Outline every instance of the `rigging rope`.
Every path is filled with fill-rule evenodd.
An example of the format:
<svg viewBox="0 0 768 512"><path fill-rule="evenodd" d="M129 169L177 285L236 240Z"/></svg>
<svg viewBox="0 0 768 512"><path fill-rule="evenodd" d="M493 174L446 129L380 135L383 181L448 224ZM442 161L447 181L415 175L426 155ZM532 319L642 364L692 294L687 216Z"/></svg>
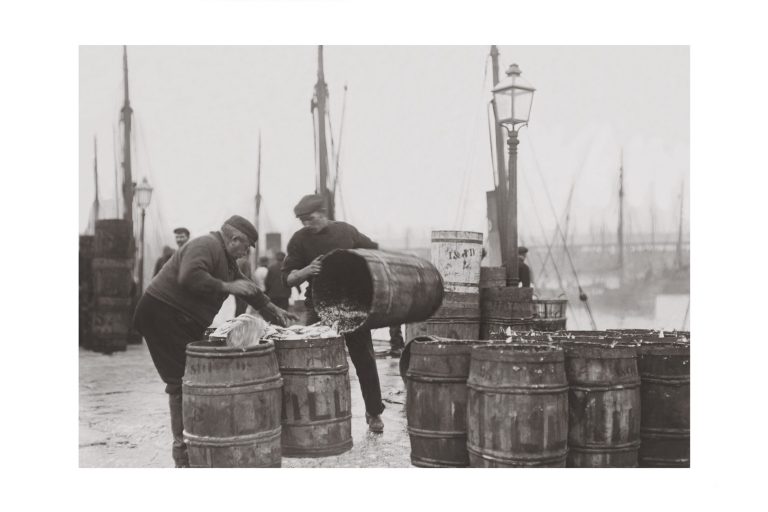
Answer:
<svg viewBox="0 0 768 512"><path fill-rule="evenodd" d="M588 302L588 298L581 285L571 256L567 246L567 242L560 226L556 213L548 188L541 172L534 148L530 136L526 138L534 161L536 170L543 185L547 201L556 223L556 229L562 240L565 253L567 257L579 291L579 298L583 303L588 313L593 330L597 330L591 308Z"/></svg>
<svg viewBox="0 0 768 512"><path fill-rule="evenodd" d="M467 137L470 141L470 146L462 175L459 196L459 204L453 226L457 229L461 228L464 222L470 194L469 188L470 172L473 167L476 160L477 152L476 144L472 144L471 136L477 132L477 127L480 121L480 115L481 111L478 109L473 117L471 126L469 128ZM480 91L480 95L484 104L485 100L489 62L491 55L487 55L484 65L484 71Z"/></svg>

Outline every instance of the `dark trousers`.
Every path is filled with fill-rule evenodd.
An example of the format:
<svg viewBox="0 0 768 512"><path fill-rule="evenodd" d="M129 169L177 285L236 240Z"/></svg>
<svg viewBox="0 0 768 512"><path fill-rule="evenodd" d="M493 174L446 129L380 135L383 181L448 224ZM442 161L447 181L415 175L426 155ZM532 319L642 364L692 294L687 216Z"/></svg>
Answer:
<svg viewBox="0 0 768 512"><path fill-rule="evenodd" d="M390 326L389 331L390 341L390 345L391 349L400 349L404 348L404 341L401 330L401 325L397 325L395 326Z"/></svg>
<svg viewBox="0 0 768 512"><path fill-rule="evenodd" d="M185 370L186 354L186 345L193 341L202 340L206 326L157 299L145 294L138 302L134 318L134 327L145 339L154 364L161 378L166 384L165 392L169 394L169 405L171 420L171 428L173 437L172 456L177 467L188 465L187 449L183 439L182 388L182 379Z"/></svg>
<svg viewBox="0 0 768 512"><path fill-rule="evenodd" d="M182 380L185 371L186 355L186 345L193 341L203 340L204 332L207 326L150 295L144 294L138 302L134 318L134 326L145 339L154 364L161 378L166 384L166 392L170 394L180 393Z"/></svg>
<svg viewBox="0 0 768 512"><path fill-rule="evenodd" d="M356 371L360 385L367 413L378 416L385 408L382 401L380 384L370 330L362 329L344 335L348 352ZM314 324L320 320L314 310L310 309L307 315L307 325Z"/></svg>

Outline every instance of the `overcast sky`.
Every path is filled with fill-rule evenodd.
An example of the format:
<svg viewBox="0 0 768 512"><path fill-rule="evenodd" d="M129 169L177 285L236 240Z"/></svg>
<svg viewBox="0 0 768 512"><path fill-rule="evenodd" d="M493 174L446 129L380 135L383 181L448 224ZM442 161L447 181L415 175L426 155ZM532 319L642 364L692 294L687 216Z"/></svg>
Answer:
<svg viewBox="0 0 768 512"><path fill-rule="evenodd" d="M148 260L153 260L161 243L173 244L171 229L182 224L198 235L217 228L231 213L253 218L259 130L262 136L262 232L282 231L283 243L299 225L291 210L301 195L313 192L315 168L311 100L317 72L317 47L259 46L241 47L141 46L128 48L131 104L134 109L134 181L146 176L156 190L147 214ZM687 223L689 160L689 47L629 47L499 46L501 70L517 62L524 80L536 89L529 127L521 130L519 150L520 234L524 241L542 237L539 219L547 231L555 226L546 191L559 215L564 210L570 188L575 183L570 225L585 234L604 226L613 234L616 228L619 155L623 147L628 229L633 232L649 231L651 212L655 207L657 231L677 231L680 187L686 182L685 218ZM493 187L486 107L492 86L488 46L326 46L324 52L334 140L338 146L345 83L348 87L340 161L341 181L338 216L381 241L396 239L410 227L412 242L428 236L430 229L487 230L485 192ZM93 137L97 136L102 217L113 216L115 161L121 158L114 142L122 99L122 48L117 46L80 48L80 183L79 220L84 231L93 198Z"/></svg>

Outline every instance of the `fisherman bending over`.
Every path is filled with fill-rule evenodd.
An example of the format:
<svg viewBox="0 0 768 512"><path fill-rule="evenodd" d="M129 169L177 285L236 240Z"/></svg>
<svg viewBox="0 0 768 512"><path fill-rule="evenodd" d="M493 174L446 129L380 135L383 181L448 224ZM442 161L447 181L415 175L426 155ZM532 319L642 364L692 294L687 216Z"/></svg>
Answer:
<svg viewBox="0 0 768 512"><path fill-rule="evenodd" d="M188 467L189 463L183 436L182 397L182 379L185 369L187 343L203 339L204 331L211 323L229 294L241 297L269 320L284 326L298 318L273 305L254 283L241 274L236 263L259 238L254 226L243 217L235 215L226 221L219 231L198 237L182 245L150 283L138 303L134 319L134 326L145 339L154 364L166 387L169 398L173 443L173 457L176 467Z"/></svg>

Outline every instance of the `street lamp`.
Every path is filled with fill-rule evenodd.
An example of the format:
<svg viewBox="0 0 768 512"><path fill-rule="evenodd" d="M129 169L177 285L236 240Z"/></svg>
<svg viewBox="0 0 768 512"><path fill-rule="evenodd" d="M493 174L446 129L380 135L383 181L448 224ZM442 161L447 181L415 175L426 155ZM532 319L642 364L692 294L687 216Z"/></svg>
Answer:
<svg viewBox="0 0 768 512"><path fill-rule="evenodd" d="M507 228L506 245L504 253L504 264L506 268L507 286L517 287L519 282L517 246L518 233L517 224L517 159L518 131L520 126L527 125L530 114L535 88L518 83L521 73L518 64L512 64L506 72L507 78L499 83L492 91L494 96L496 122L507 130L508 136L507 142L509 151L506 221ZM502 191L506 187L500 187Z"/></svg>
<svg viewBox="0 0 768 512"><path fill-rule="evenodd" d="M138 288L139 294L143 293L144 258L145 251L144 248L145 219L146 209L150 203L153 189L149 184L146 177L144 177L141 183L136 188L136 196L137 204L141 211L140 240L141 250L139 264Z"/></svg>

